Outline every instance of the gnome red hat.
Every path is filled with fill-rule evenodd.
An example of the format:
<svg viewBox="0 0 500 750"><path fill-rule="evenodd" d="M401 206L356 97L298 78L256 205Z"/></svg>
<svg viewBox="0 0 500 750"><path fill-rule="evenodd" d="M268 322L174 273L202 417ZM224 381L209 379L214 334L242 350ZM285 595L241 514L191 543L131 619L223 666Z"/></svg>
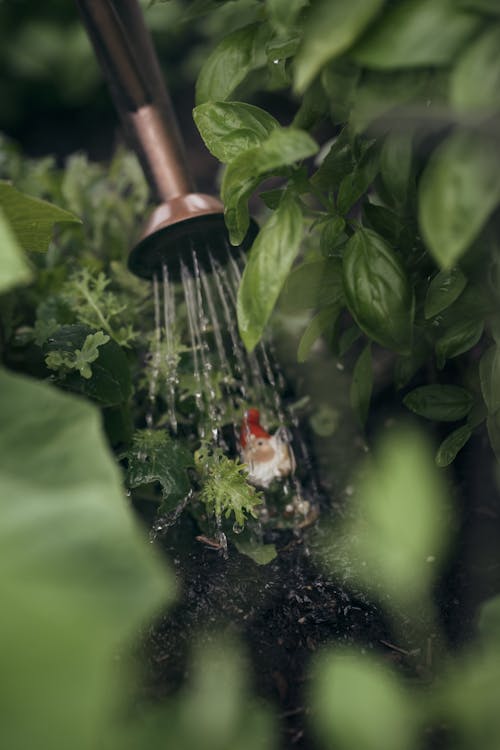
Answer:
<svg viewBox="0 0 500 750"><path fill-rule="evenodd" d="M247 444L247 439L250 434L258 438L270 439L270 434L265 430L264 430L260 424L260 413L258 409L251 408L244 412L241 428L240 437L240 441L242 448L245 448Z"/></svg>

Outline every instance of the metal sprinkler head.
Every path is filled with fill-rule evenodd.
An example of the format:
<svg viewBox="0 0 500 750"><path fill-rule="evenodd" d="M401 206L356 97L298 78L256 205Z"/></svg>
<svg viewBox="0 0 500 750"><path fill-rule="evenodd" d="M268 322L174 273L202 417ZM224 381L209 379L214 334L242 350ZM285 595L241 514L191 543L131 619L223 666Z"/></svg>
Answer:
<svg viewBox="0 0 500 750"><path fill-rule="evenodd" d="M177 122L161 72L151 38L137 0L75 0L111 91L112 96L130 142L138 156L158 205L147 220L138 242L129 255L129 269L139 276L148 280L161 275L163 268L168 267L170 279L179 280L181 262L191 268L194 249L201 267L209 271L213 260L224 262L232 248L224 221L224 206L218 198L197 192L187 167L184 147ZM239 249L246 251L259 231L256 223L252 221L246 237Z"/></svg>

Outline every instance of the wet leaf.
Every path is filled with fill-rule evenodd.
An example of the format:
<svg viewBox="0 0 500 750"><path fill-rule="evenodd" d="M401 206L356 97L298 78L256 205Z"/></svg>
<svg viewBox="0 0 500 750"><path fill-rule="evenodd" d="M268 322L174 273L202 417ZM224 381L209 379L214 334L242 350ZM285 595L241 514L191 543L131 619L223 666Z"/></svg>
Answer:
<svg viewBox="0 0 500 750"><path fill-rule="evenodd" d="M246 347L250 352L259 341L262 335L298 251L302 237L303 219L301 208L292 196L285 193L277 210L265 223L251 249L238 292L237 309L239 331Z"/></svg>
<svg viewBox="0 0 500 750"><path fill-rule="evenodd" d="M47 202L21 193L9 183L0 181L0 207L21 247L25 250L43 252L47 250L52 236L54 225L58 223L81 223L80 219L71 213Z"/></svg>
<svg viewBox="0 0 500 750"><path fill-rule="evenodd" d="M340 261L336 259L315 261L302 264L293 269L287 279L281 297L282 308L289 311L303 310L341 304L344 298L342 282L342 267Z"/></svg>
<svg viewBox="0 0 500 750"><path fill-rule="evenodd" d="M461 322L454 325L447 330L443 336L438 339L435 346L437 363L439 369L443 369L446 359L450 359L468 351L477 344L481 337L484 329L484 321L470 320L472 321Z"/></svg>
<svg viewBox="0 0 500 750"><path fill-rule="evenodd" d="M32 278L32 273L23 253L22 249L17 238L0 208L0 294L4 293L15 286L28 283Z"/></svg>
<svg viewBox="0 0 500 750"><path fill-rule="evenodd" d="M384 240L372 230L360 229L350 239L345 252L343 262L343 278L345 295L350 311L360 328L369 336L382 345L401 353L409 351L411 347L414 308L413 295L405 272L398 258Z"/></svg>
<svg viewBox="0 0 500 750"><path fill-rule="evenodd" d="M433 153L420 180L419 193L419 221L424 238L431 252L442 268L451 268L468 248L500 201L500 151L496 142L483 135L479 138L475 132L457 131L446 139Z"/></svg>
<svg viewBox="0 0 500 750"><path fill-rule="evenodd" d="M436 463L438 467L443 468L452 463L459 451L463 448L470 438L472 434L471 427L467 424L458 428L448 435L444 441L440 445L436 455Z"/></svg>
<svg viewBox="0 0 500 750"><path fill-rule="evenodd" d="M264 177L313 155L318 149L317 144L306 132L291 128L280 128L272 131L266 140L259 145L242 153L229 164L224 175L221 191L221 196L225 206L225 220L230 233L231 243L236 245L241 243L249 226L249 215L247 202L250 195Z"/></svg>
<svg viewBox="0 0 500 750"><path fill-rule="evenodd" d="M411 750L416 747L417 733L417 717L413 700L393 672L383 663L374 657L347 651L325 652L317 662L312 690L311 702L315 717L314 730L325 749L334 747L338 750Z"/></svg>
<svg viewBox="0 0 500 750"><path fill-rule="evenodd" d="M0 620L0 660L3 666L0 690L2 741L8 748L38 748L42 750L87 750L102 741L115 747L116 710L125 710L128 673L117 665L116 654L124 652L150 617L173 596L173 582L164 560L160 562L133 517L123 495L120 475L104 441L97 409L46 384L0 371L0 414L3 425L9 425L0 434L0 588L2 592L2 616Z"/></svg>
<svg viewBox="0 0 500 750"><path fill-rule="evenodd" d="M409 193L412 164L413 132L391 132L385 138L380 157L380 174L385 187L396 202L401 205L405 204Z"/></svg>
<svg viewBox="0 0 500 750"><path fill-rule="evenodd" d="M356 46L351 53L354 60L364 66L371 68L388 69L423 66L436 66L448 64L463 45L481 26L482 20L475 15L464 12L457 7L456 0L402 0L384 13Z"/></svg>
<svg viewBox="0 0 500 750"><path fill-rule="evenodd" d="M303 41L295 60L295 76L294 85L297 92L302 93L327 62L333 58L337 57L351 46L361 34L383 5L383 0L337 0L333 3L329 0L319 0L312 7L305 21Z"/></svg>
<svg viewBox="0 0 500 750"><path fill-rule="evenodd" d="M223 163L229 162L238 156L241 152L258 145L263 142L272 131L279 126L277 120L261 108L241 102L207 102L196 107L193 111L193 116L197 127L207 147L213 155Z"/></svg>
<svg viewBox="0 0 500 750"><path fill-rule="evenodd" d="M403 399L405 406L418 415L435 421L456 421L467 416L473 405L473 397L469 391L462 387L450 385L425 385L417 388L408 393Z"/></svg>
<svg viewBox="0 0 500 750"><path fill-rule="evenodd" d="M461 54L451 74L450 87L450 102L458 111L481 110L494 110L500 108L500 58L498 52L500 48L500 25L497 24L486 31L469 45Z"/></svg>
<svg viewBox="0 0 500 750"><path fill-rule="evenodd" d="M437 315L452 304L460 295L464 289L467 283L466 277L458 267L447 270L440 271L431 281L429 285L425 301L425 318L428 319Z"/></svg>
<svg viewBox="0 0 500 750"><path fill-rule="evenodd" d="M340 310L339 305L331 305L326 307L314 316L303 333L298 346L297 357L298 362L302 363L306 361L312 348L318 339L323 335L328 340L332 337L335 326Z"/></svg>
<svg viewBox="0 0 500 750"><path fill-rule="evenodd" d="M368 414L373 384L373 374L372 367L371 346L367 345L360 355L356 363L354 368L350 390L350 398L351 406L356 413L361 426L365 424Z"/></svg>
<svg viewBox="0 0 500 750"><path fill-rule="evenodd" d="M479 369L482 395L489 413L493 414L500 410L500 346L491 346L483 355L480 360Z"/></svg>
<svg viewBox="0 0 500 750"><path fill-rule="evenodd" d="M251 71L266 64L265 44L268 33L267 27L261 24L252 24L232 32L221 41L205 62L201 70L196 83L196 101L197 105L210 101L223 101L229 98L238 86Z"/></svg>

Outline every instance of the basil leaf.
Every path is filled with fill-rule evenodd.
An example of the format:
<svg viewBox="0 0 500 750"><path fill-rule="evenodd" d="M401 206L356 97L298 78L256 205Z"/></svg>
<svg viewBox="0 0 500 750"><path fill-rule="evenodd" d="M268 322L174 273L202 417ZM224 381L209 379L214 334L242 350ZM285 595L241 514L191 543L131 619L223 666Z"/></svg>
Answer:
<svg viewBox="0 0 500 750"><path fill-rule="evenodd" d="M380 160L380 172L383 184L397 204L404 205L407 200L412 169L412 152L413 132L393 132L388 134L385 140L381 151Z"/></svg>
<svg viewBox="0 0 500 750"><path fill-rule="evenodd" d="M357 324L368 336L382 345L400 353L406 353L411 349L412 328L414 313L414 298L405 272L398 258L384 240L372 230L362 229L356 232L348 242L343 261L343 276L344 290L348 306Z"/></svg>
<svg viewBox="0 0 500 750"><path fill-rule="evenodd" d="M430 419L440 421L455 421L466 417L473 405L473 396L464 388L451 385L428 385L416 388L407 394L403 400L405 406L418 415Z"/></svg>
<svg viewBox="0 0 500 750"><path fill-rule="evenodd" d="M438 368L443 369L446 359L451 359L467 351L477 344L481 337L484 329L484 322L473 320L458 323L449 328L446 332L436 343L436 355Z"/></svg>
<svg viewBox="0 0 500 750"><path fill-rule="evenodd" d="M295 198L286 192L277 210L262 227L251 249L238 292L237 309L239 330L246 348L251 352L260 339L300 246L303 228L303 218L301 209Z"/></svg>
<svg viewBox="0 0 500 750"><path fill-rule="evenodd" d="M392 244L397 244L403 231L403 225L400 216L394 211L385 207L367 202L363 202L362 214L364 223Z"/></svg>
<svg viewBox="0 0 500 750"><path fill-rule="evenodd" d="M362 332L357 325L352 325L343 332L341 336L339 341L338 354L341 359L357 340L362 336Z"/></svg>
<svg viewBox="0 0 500 750"><path fill-rule="evenodd" d="M480 361L479 369L481 388L483 398L489 413L492 414L500 410L500 346L491 346L483 355Z"/></svg>
<svg viewBox="0 0 500 750"><path fill-rule="evenodd" d="M500 411L498 411L493 415L488 416L487 421L487 427L490 443L493 450L498 460L500 461Z"/></svg>
<svg viewBox="0 0 500 750"><path fill-rule="evenodd" d="M379 169L379 155L377 147L374 145L367 149L352 171L341 180L337 200L337 208L340 214L345 215L354 204L355 202L359 200L372 184Z"/></svg>
<svg viewBox="0 0 500 750"><path fill-rule="evenodd" d="M319 243L321 254L325 257L334 257L337 253L339 247L347 241L347 236L344 231L345 227L345 221L341 216L336 216L330 219L329 219L322 225Z"/></svg>
<svg viewBox="0 0 500 750"><path fill-rule="evenodd" d="M282 293L281 302L284 309L290 311L318 308L341 303L343 299L342 272L341 264L338 260L332 259L331 260L317 261L302 264L293 270L289 275Z"/></svg>
<svg viewBox="0 0 500 750"><path fill-rule="evenodd" d="M482 23L481 19L458 8L455 0L402 0L384 13L352 51L351 56L361 65L372 68L387 69L445 65L450 62L466 41L475 33Z"/></svg>
<svg viewBox="0 0 500 750"><path fill-rule="evenodd" d="M430 282L426 296L425 303L425 319L432 318L451 305L460 295L464 289L467 283L467 279L458 267L452 269L440 271Z"/></svg>
<svg viewBox="0 0 500 750"><path fill-rule="evenodd" d="M249 225L248 198L263 178L277 170L313 155L318 149L317 144L306 132L291 128L276 128L261 144L242 153L229 164L224 175L221 190L221 196L225 206L225 218L232 244L237 245L243 240Z"/></svg>
<svg viewBox="0 0 500 750"><path fill-rule="evenodd" d="M266 65L265 43L269 31L266 25L255 23L236 30L222 40L204 63L196 83L196 103L201 104L208 101L222 101L227 99L252 70Z"/></svg>
<svg viewBox="0 0 500 750"><path fill-rule="evenodd" d="M463 425L452 432L440 445L435 458L436 463L441 469L452 463L459 451L463 448L473 434L469 425Z"/></svg>
<svg viewBox="0 0 500 750"><path fill-rule="evenodd" d="M54 225L58 223L81 223L80 219L71 213L43 200L26 195L20 192L9 183L0 181L0 207L9 223L10 227L22 248L29 251L46 252L51 239Z"/></svg>
<svg viewBox="0 0 500 750"><path fill-rule="evenodd" d="M297 356L297 360L300 364L306 361L313 346L320 336L325 336L327 340L331 338L333 334L340 310L339 305L331 305L324 308L312 318L301 337L298 348Z"/></svg>
<svg viewBox="0 0 500 750"><path fill-rule="evenodd" d="M445 140L433 153L420 180L419 193L419 223L427 246L441 267L448 268L453 266L477 236L484 224L500 201L500 153L497 142L484 135L479 136L474 132L457 131Z"/></svg>
<svg viewBox="0 0 500 750"><path fill-rule="evenodd" d="M195 107L193 112L194 121L208 149L220 162L227 163L237 157L241 152L258 145L263 142L272 131L279 126L278 121L264 110L252 105L240 102L208 102Z"/></svg>
<svg viewBox="0 0 500 750"><path fill-rule="evenodd" d="M479 38L474 40L464 51L459 58L451 74L450 87L450 102L458 111L479 110L496 110L500 105L500 28L498 24L483 33Z"/></svg>
<svg viewBox="0 0 500 750"><path fill-rule="evenodd" d="M304 91L325 64L331 59L338 56L352 45L354 41L358 38L383 5L383 0L337 0L333 2L329 0L319 0L311 8L305 22L303 41L295 60L295 90L300 93Z"/></svg>
<svg viewBox="0 0 500 750"><path fill-rule="evenodd" d="M401 389L407 385L418 371L426 362L429 354L429 349L424 340L421 338L415 342L409 355L398 357L395 363L394 372L394 383L397 390Z"/></svg>
<svg viewBox="0 0 500 750"><path fill-rule="evenodd" d="M350 390L350 400L351 406L357 415L361 426L365 424L368 414L373 384L373 376L371 350L371 346L369 343L360 355L354 368Z"/></svg>
<svg viewBox="0 0 500 750"><path fill-rule="evenodd" d="M309 0L266 0L266 5L270 23L278 33L285 33L294 27L297 22L299 14L304 7L309 4Z"/></svg>
<svg viewBox="0 0 500 750"><path fill-rule="evenodd" d="M340 59L334 61L326 66L323 70L321 76L321 82L329 100L331 118L334 124L346 122L353 103L358 83L361 73L360 68L347 59Z"/></svg>
<svg viewBox="0 0 500 750"><path fill-rule="evenodd" d="M338 188L343 178L350 174L355 165L349 133L346 127L334 141L316 173L312 176L311 181L315 186L322 190L333 190Z"/></svg>
<svg viewBox="0 0 500 750"><path fill-rule="evenodd" d="M0 207L0 294L1 294L18 285L28 283L32 278L32 274L19 243L8 221L5 217Z"/></svg>

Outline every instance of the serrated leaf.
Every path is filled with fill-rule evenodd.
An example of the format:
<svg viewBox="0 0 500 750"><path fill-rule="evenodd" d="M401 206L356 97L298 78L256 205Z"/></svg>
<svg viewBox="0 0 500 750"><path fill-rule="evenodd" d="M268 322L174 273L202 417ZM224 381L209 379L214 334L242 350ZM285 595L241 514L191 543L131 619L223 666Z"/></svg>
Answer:
<svg viewBox="0 0 500 750"><path fill-rule="evenodd" d="M251 71L266 64L265 43L268 32L265 26L256 23L241 28L231 33L220 42L205 62L201 70L196 83L196 101L197 105L210 101L223 101L229 98L238 86Z"/></svg>
<svg viewBox="0 0 500 750"><path fill-rule="evenodd" d="M333 58L337 57L350 47L361 34L383 5L383 0L337 0L333 2L329 0L319 0L312 7L305 21L303 41L295 60L294 88L297 92L302 93L327 62Z"/></svg>
<svg viewBox="0 0 500 750"><path fill-rule="evenodd" d="M438 339L435 346L437 362L440 369L444 366L445 360L453 358L467 351L477 344L481 337L484 329L484 321L470 320L472 321L461 322L454 325L447 330L443 336Z"/></svg>
<svg viewBox="0 0 500 750"><path fill-rule="evenodd" d="M349 309L360 328L370 337L382 345L401 353L406 353L411 348L414 307L413 295L405 271L396 255L382 238L371 230L360 229L349 240L343 259L343 277L344 291Z"/></svg>
<svg viewBox="0 0 500 750"><path fill-rule="evenodd" d="M500 346L491 346L483 355L480 360L479 369L481 388L483 398L489 413L493 414L500 410Z"/></svg>
<svg viewBox="0 0 500 750"><path fill-rule="evenodd" d="M465 12L458 8L455 0L402 0L383 14L352 51L352 58L360 64L369 68L390 69L445 65L450 62L468 39L478 30L482 22L477 16Z"/></svg>
<svg viewBox="0 0 500 750"><path fill-rule="evenodd" d="M483 33L468 46L462 53L452 71L450 82L450 102L460 112L483 110L491 111L500 108L500 57L498 53L500 46L500 25L497 24Z"/></svg>
<svg viewBox="0 0 500 750"><path fill-rule="evenodd" d="M424 239L430 251L442 268L451 268L468 248L500 201L500 153L497 142L484 135L479 136L474 132L457 131L446 139L433 153L423 173L419 187L419 221Z"/></svg>
<svg viewBox="0 0 500 750"><path fill-rule="evenodd" d="M80 219L71 213L47 202L21 193L9 183L0 181L0 206L12 229L19 243L24 250L43 252L47 251L55 223L81 223Z"/></svg>
<svg viewBox="0 0 500 750"><path fill-rule="evenodd" d="M290 311L303 310L341 304L343 300L342 269L340 261L336 259L330 259L305 263L293 269L286 281L281 298L283 309Z"/></svg>
<svg viewBox="0 0 500 750"><path fill-rule="evenodd" d="M412 411L420 416L437 421L456 421L466 417L472 408L474 399L470 392L460 386L446 385L425 385L417 388L408 393L403 400L404 404Z"/></svg>
<svg viewBox="0 0 500 750"><path fill-rule="evenodd" d="M291 128L276 128L261 144L242 153L231 162L226 169L221 188L221 196L225 206L225 219L230 235L231 243L237 245L241 243L249 227L248 197L264 177L315 154L318 149L317 144L306 132Z"/></svg>
<svg viewBox="0 0 500 750"><path fill-rule="evenodd" d="M298 348L297 355L298 362L302 363L306 361L313 346L320 336L324 335L327 339L332 336L338 316L341 308L337 305L332 305L324 308L312 318L301 337Z"/></svg>
<svg viewBox="0 0 500 750"><path fill-rule="evenodd" d="M408 197L412 168L413 132L391 132L385 137L380 156L380 174L385 187L397 204L404 205Z"/></svg>
<svg viewBox="0 0 500 750"><path fill-rule="evenodd" d="M15 286L28 283L32 278L32 272L25 258L21 247L16 236L11 228L0 206L0 294L4 293Z"/></svg>
<svg viewBox="0 0 500 750"><path fill-rule="evenodd" d="M467 283L466 277L458 267L447 270L440 271L430 282L426 296L425 303L425 318L428 319L437 315L441 312L449 307L460 295L464 289Z"/></svg>
<svg viewBox="0 0 500 750"><path fill-rule="evenodd" d="M259 341L262 335L300 246L303 228L303 218L301 208L292 196L285 193L278 208L262 227L251 249L238 292L237 303L237 311L239 330L246 348L251 351Z"/></svg>
<svg viewBox="0 0 500 750"><path fill-rule="evenodd" d="M469 425L463 425L452 432L441 444L437 452L435 460L438 467L443 468L452 463L459 451L463 448L473 434Z"/></svg>
<svg viewBox="0 0 500 750"><path fill-rule="evenodd" d="M350 390L350 398L351 406L357 416L362 427L365 424L368 414L372 391L373 383L373 377L371 351L371 346L367 345L359 356L354 368Z"/></svg>
<svg viewBox="0 0 500 750"><path fill-rule="evenodd" d="M207 102L196 107L193 111L194 121L207 147L213 155L223 163L229 162L238 156L241 152L258 145L263 142L272 131L279 126L278 121L264 110L256 106L240 102Z"/></svg>

